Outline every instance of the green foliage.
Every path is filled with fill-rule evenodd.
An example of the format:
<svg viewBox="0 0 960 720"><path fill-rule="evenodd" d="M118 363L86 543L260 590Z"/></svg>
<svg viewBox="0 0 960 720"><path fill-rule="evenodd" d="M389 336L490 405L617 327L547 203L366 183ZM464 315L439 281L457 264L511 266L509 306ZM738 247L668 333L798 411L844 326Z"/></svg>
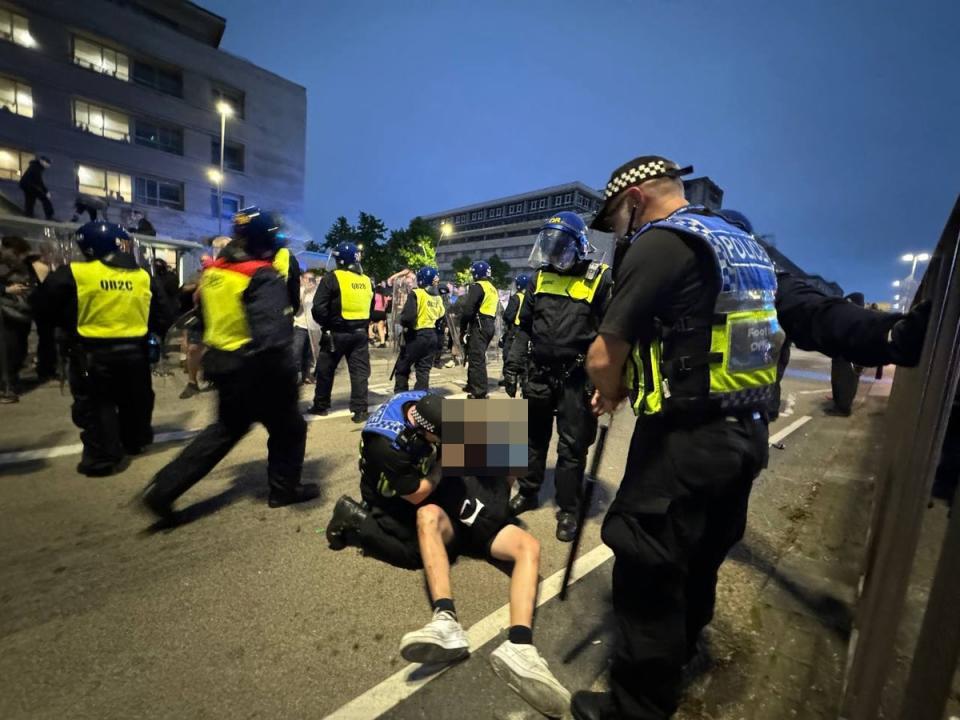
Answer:
<svg viewBox="0 0 960 720"><path fill-rule="evenodd" d="M454 272L455 280L455 285L464 286L472 282L472 276L470 270L472 259L468 256L464 255L455 259L452 263L452 268Z"/></svg>
<svg viewBox="0 0 960 720"><path fill-rule="evenodd" d="M500 259L498 255L494 254L486 261L490 264L491 270L491 281L496 288L505 289L509 288L513 278L513 272L508 263Z"/></svg>
<svg viewBox="0 0 960 720"><path fill-rule="evenodd" d="M313 240L310 240L304 243L304 251L317 252L323 250L320 244Z"/></svg>
<svg viewBox="0 0 960 720"><path fill-rule="evenodd" d="M330 248L334 247L339 243L343 241L356 242L356 231L344 216L339 216L325 236L325 247Z"/></svg>
<svg viewBox="0 0 960 720"><path fill-rule="evenodd" d="M397 270L405 267L415 271L425 265L436 265L436 248L439 237L433 226L421 218L417 217L412 220L407 228L392 231L388 245L392 258L397 262Z"/></svg>
<svg viewBox="0 0 960 720"><path fill-rule="evenodd" d="M418 217L411 220L408 227L388 232L384 223L374 215L361 212L356 225L352 225L345 217L339 217L325 236L325 247L333 247L344 240L362 247L364 272L378 280L382 280L404 268L416 270L423 266L436 264L436 246L439 238L437 232L430 223Z"/></svg>

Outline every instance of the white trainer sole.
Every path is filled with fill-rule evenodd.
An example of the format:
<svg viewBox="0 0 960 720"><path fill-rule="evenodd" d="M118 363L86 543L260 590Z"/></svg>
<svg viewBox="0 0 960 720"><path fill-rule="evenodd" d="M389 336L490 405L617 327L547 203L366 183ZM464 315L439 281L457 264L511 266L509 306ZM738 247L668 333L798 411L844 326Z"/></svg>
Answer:
<svg viewBox="0 0 960 720"><path fill-rule="evenodd" d="M538 711L547 717L560 718L569 710L571 698L569 692L553 684L534 677L519 676L498 654L490 654L489 661L495 673L499 677L513 690Z"/></svg>

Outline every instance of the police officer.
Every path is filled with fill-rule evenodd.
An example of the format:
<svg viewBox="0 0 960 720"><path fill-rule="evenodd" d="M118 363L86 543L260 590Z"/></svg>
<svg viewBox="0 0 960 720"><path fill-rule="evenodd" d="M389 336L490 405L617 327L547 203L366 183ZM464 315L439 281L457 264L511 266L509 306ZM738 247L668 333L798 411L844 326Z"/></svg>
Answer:
<svg viewBox="0 0 960 720"><path fill-rule="evenodd" d="M426 390L429 386L430 373L435 357L440 350L439 340L445 318L444 304L439 292L439 274L436 267L426 266L417 271L416 275L418 286L408 296L400 317L400 323L405 329L405 341L397 361L394 393L409 390L409 376L412 366L416 371L415 390Z"/></svg>
<svg viewBox="0 0 960 720"><path fill-rule="evenodd" d="M218 393L218 414L216 422L204 429L173 461L159 471L142 495L143 504L161 519L171 516L173 502L214 468L245 435L255 421L267 428L269 507L278 507L310 500L320 494L317 485L300 483L305 449L306 425L298 409L298 381L290 347L293 335L292 316L285 285L272 265L281 229L279 216L254 208L242 210L234 217L234 240L223 249L216 260L204 270L199 282L199 302L203 323L203 341L207 348L202 361L205 376L212 381Z"/></svg>
<svg viewBox="0 0 960 720"><path fill-rule="evenodd" d="M314 319L323 331L316 366L316 385L313 405L307 412L318 415L326 415L330 407L334 376L341 358L346 357L351 383L350 409L353 423L364 422L368 416L368 381L370 370L368 328L373 299L373 285L371 279L362 273L360 251L355 244L341 241L331 253L331 261L336 267L324 276L315 294L312 310Z"/></svg>
<svg viewBox="0 0 960 720"><path fill-rule="evenodd" d="M611 281L609 267L586 258L590 249L585 222L576 213L564 211L548 219L541 228L530 257L531 266L540 268L533 279L533 286L520 311L516 334L504 374L506 392L513 397L516 393L519 375L526 369L527 379L524 395L528 403L528 474L519 481L519 492L511 501L511 509L515 515L537 507L555 415L558 435L555 481L557 506L557 539L570 542L576 534L580 489L585 471L586 455L596 433L597 422L590 408L592 391L583 365L587 349L596 336L602 314L610 295Z"/></svg>
<svg viewBox="0 0 960 720"><path fill-rule="evenodd" d="M300 280L301 271L297 260L285 244L287 239L285 233L282 233L278 240L282 245L278 248L272 262L274 268L285 283L290 305L295 316L300 309L300 295L301 291Z"/></svg>
<svg viewBox="0 0 960 720"><path fill-rule="evenodd" d="M148 332L163 335L173 320L168 301L159 285L121 245L131 238L118 224L102 222L84 224L76 233L76 240L84 259L62 266L48 276L37 295L38 310L65 331L69 345L69 385L73 396L72 419L80 430L84 450L76 471L89 476L107 476L122 469L125 455L136 455L152 442L151 416L154 404L148 348Z"/></svg>
<svg viewBox="0 0 960 720"><path fill-rule="evenodd" d="M620 632L610 676L611 693L577 692L571 704L574 718L667 718L676 710L682 665L693 657L699 633L712 617L718 569L730 548L743 536L751 483L767 462L766 402L776 381L779 350L786 330L798 347L839 356L864 365L917 363L929 309L917 308L910 316L880 314L822 294L801 280L777 272L762 246L743 229L701 207L688 206L680 177L692 171L660 156L640 156L614 171L606 188L605 202L591 227L614 233L623 249L612 298L587 359L587 369L596 386L595 412L611 412L626 394L638 417L620 488L604 519L601 538L614 552L613 605Z"/></svg>
<svg viewBox="0 0 960 720"><path fill-rule="evenodd" d="M442 427L442 396L420 390L398 393L374 411L361 432L360 460L362 505L345 495L338 500L325 533L331 548L338 550L350 545L357 546L376 558L400 567L418 570L422 565L417 536L416 507L429 496L440 481L439 446Z"/></svg>
<svg viewBox="0 0 960 720"><path fill-rule="evenodd" d="M501 336L500 343L502 350L503 368L506 369L510 348L516 333L516 328L519 323L519 312L523 305L527 286L529 282L529 275L525 273L517 274L514 282L516 291L508 300L503 316L503 330ZM499 384L505 385L502 379Z"/></svg>
<svg viewBox="0 0 960 720"><path fill-rule="evenodd" d="M490 264L484 261L477 261L471 264L471 272L474 282L470 285L461 305L460 328L461 340L466 342L467 367L467 397L481 399L487 397L487 380L486 351L495 333L496 314L499 304L497 291L489 279L492 274Z"/></svg>

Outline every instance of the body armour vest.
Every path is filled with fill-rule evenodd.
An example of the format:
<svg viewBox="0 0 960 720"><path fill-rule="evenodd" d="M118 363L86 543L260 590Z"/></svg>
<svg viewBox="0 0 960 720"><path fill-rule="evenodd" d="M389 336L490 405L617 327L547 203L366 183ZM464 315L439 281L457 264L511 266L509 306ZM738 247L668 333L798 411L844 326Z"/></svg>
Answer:
<svg viewBox="0 0 960 720"><path fill-rule="evenodd" d="M271 264L283 280L288 279L291 259L289 248L280 248L276 253Z"/></svg>
<svg viewBox="0 0 960 720"><path fill-rule="evenodd" d="M371 303L373 299L373 287L370 278L365 275L342 269L333 271L339 285L341 300L341 313L344 320L369 320Z"/></svg>
<svg viewBox="0 0 960 720"><path fill-rule="evenodd" d="M231 352L239 350L252 340L243 299L243 294L249 285L254 274L261 269L272 267L270 262L257 260L233 263L220 259L206 269L200 278L200 294L204 325L204 344L222 351Z"/></svg>
<svg viewBox="0 0 960 720"><path fill-rule="evenodd" d="M415 288L414 292L417 302L417 313L415 325L415 330L430 329L434 329L438 321L444 316L445 312L442 299L439 295L433 295L421 288Z"/></svg>
<svg viewBox="0 0 960 720"><path fill-rule="evenodd" d="M362 432L372 432L386 437L396 446L398 436L405 430L410 428L403 414L403 406L412 402L416 402L426 395L429 391L418 390L399 393L376 409L364 425Z"/></svg>
<svg viewBox="0 0 960 720"><path fill-rule="evenodd" d="M149 310L152 295L150 287L150 276L145 270L137 268L128 269L110 266L97 259L85 262L74 262L69 266L77 287L77 331L80 337L94 339L108 339L141 338L147 335Z"/></svg>
<svg viewBox="0 0 960 720"><path fill-rule="evenodd" d="M513 326L519 326L520 320L520 314L524 303L525 297L525 291L518 291L516 295L518 302L516 314L513 321Z"/></svg>
<svg viewBox="0 0 960 720"><path fill-rule="evenodd" d="M484 295L478 313L480 315L491 317L495 317L498 304L498 295L496 289L490 281L482 278L478 283L483 291Z"/></svg>
<svg viewBox="0 0 960 720"><path fill-rule="evenodd" d="M641 229L635 238L651 228L658 227L681 233L696 240L713 261L718 288L711 317L680 319L673 327L663 327L649 347L635 346L627 365L627 383L635 414L655 414L666 410L695 410L709 407L731 410L764 407L776 382L776 366L785 335L778 322L775 305L777 284L774 265L761 245L748 233L699 207L688 206ZM702 351L665 350L664 338L670 338L672 345L689 349L696 344Z"/></svg>

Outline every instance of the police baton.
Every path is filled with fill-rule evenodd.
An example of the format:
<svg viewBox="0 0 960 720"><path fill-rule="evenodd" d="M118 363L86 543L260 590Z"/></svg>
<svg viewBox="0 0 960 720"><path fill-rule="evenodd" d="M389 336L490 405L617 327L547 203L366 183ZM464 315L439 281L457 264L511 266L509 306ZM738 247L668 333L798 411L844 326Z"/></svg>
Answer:
<svg viewBox="0 0 960 720"><path fill-rule="evenodd" d="M590 465L584 486L581 493L577 529L571 545L568 561L565 570L559 595L561 601L566 599L567 589L570 582L574 566L594 491L607 436L612 422L612 414L606 421L601 417Z"/></svg>
<svg viewBox="0 0 960 720"><path fill-rule="evenodd" d="M390 374L388 380L392 381L394 379L398 364L400 359L403 355L406 343L405 335L402 331L399 336L398 349L398 353Z"/></svg>

